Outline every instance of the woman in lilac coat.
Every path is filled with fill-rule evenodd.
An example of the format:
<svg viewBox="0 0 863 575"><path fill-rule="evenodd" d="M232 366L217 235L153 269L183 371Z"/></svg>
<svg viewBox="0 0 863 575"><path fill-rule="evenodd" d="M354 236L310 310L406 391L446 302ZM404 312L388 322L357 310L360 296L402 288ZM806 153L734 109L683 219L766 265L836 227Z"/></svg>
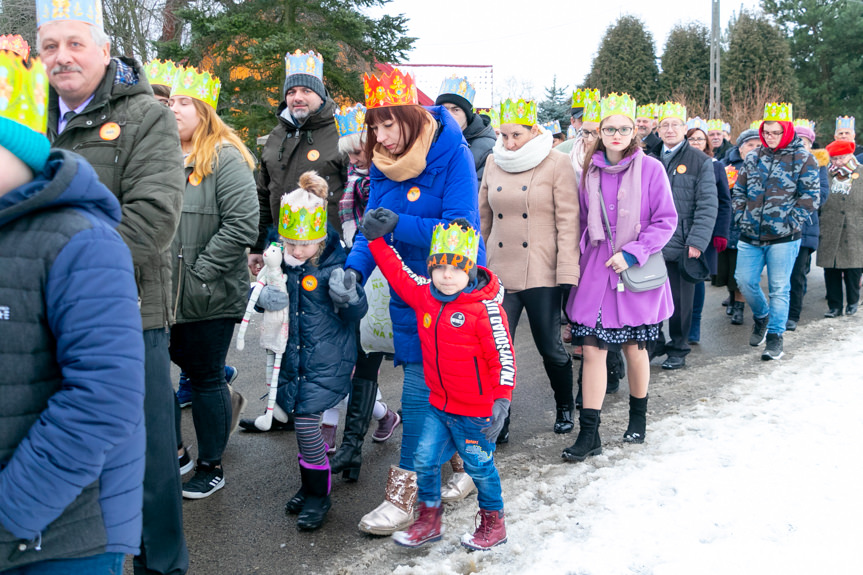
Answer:
<svg viewBox="0 0 863 575"><path fill-rule="evenodd" d="M573 323L573 345L583 345L583 407L580 413L580 430L576 442L562 453L563 458L570 461L582 461L588 456L602 453L599 432L600 413L607 383L606 356L609 350L622 351L626 357L630 397L629 425L624 436L624 442L642 443L645 438L647 394L650 370L647 343L658 338L661 321L671 316L673 309L671 291L668 282L656 289L636 293L623 288L619 274L630 266L643 265L651 254L660 252L677 227L677 216L669 183L662 164L642 152L635 128L635 102L627 95L609 94L601 103L600 137L592 153L588 154L579 188L581 231L581 283L571 291L566 310ZM605 204L613 235L609 242L601 202Z"/></svg>

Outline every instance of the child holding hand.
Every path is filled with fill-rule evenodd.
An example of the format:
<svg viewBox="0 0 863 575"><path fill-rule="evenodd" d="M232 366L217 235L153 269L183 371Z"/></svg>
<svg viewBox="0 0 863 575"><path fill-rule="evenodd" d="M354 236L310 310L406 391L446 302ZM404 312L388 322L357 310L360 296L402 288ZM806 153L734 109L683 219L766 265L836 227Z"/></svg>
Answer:
<svg viewBox="0 0 863 575"><path fill-rule="evenodd" d="M468 549L483 550L507 542L500 479L494 463L495 442L508 412L516 375L515 358L505 313L501 304L504 292L496 276L489 270L476 264L480 236L464 218L456 219L447 226L439 223L434 229L428 263L430 279L416 275L381 237L395 229L399 217L389 210L378 208L364 214L362 229L376 262L392 288L416 313L422 350L425 381L429 388L431 408L423 425L415 458L418 485L419 517L407 530L394 533L393 538L398 545L414 547L442 538L442 522L440 462L447 460L456 452L463 458L465 470L477 485L480 523L475 533L462 536L461 544Z"/></svg>

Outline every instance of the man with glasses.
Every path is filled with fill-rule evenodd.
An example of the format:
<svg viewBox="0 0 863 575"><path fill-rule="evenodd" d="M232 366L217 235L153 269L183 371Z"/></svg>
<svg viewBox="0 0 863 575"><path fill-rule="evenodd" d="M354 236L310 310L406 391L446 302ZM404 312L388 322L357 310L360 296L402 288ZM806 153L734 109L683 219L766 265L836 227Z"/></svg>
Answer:
<svg viewBox="0 0 863 575"><path fill-rule="evenodd" d="M718 209L718 199L712 159L702 152L689 145L685 138L686 130L686 108L679 103L665 102L659 109L659 135L663 143L658 154L652 154L664 164L671 186L675 207L678 213L677 227L671 239L663 249L674 306L674 311L669 321L669 332L670 340L666 342L662 331L651 356L656 357L667 354L667 358L662 365L662 369L675 370L685 367L685 358L690 351L688 340L691 325L695 284L682 276L681 269L685 258L700 258L711 242Z"/></svg>
<svg viewBox="0 0 863 575"><path fill-rule="evenodd" d="M767 341L761 360L780 359L784 353L783 336L789 314L791 275L801 242L803 224L818 207L820 186L817 162L805 148L792 123L792 105L785 103L770 103L765 106L764 120L759 129L762 147L746 156L732 192L734 223L740 234L735 280L753 312L754 325L749 343L754 348ZM761 273L766 266L768 275L769 303L760 287Z"/></svg>

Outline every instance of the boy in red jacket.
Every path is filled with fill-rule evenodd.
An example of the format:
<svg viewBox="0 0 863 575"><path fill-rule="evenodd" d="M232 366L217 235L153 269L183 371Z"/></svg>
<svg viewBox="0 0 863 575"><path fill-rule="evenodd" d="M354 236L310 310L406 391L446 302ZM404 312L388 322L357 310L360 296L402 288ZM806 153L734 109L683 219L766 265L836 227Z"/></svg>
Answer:
<svg viewBox="0 0 863 575"><path fill-rule="evenodd" d="M430 410L424 423L414 458L418 484L419 517L407 530L394 533L393 538L398 545L413 547L441 539L442 525L440 462L448 460L456 451L463 458L465 469L477 486L480 523L475 533L462 536L461 544L468 549L485 550L507 541L499 475L494 463L495 442L508 412L516 375L515 357L506 316L502 307L503 287L491 270L475 265L480 237L465 218L456 219L447 226L439 223L434 229L428 264L431 280L414 273L382 238L395 228L399 216L389 210L379 208L365 213L361 228L376 262L392 288L416 313L422 349L425 381L430 390Z"/></svg>

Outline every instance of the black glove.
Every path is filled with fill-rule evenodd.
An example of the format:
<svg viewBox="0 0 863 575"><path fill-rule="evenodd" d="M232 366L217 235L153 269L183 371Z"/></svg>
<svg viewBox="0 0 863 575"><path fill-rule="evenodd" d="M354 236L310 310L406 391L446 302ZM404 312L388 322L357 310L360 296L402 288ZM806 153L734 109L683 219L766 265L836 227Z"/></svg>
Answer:
<svg viewBox="0 0 863 575"><path fill-rule="evenodd" d="M331 299L337 308L345 308L359 301L359 294L357 288L357 276L353 273L346 273L344 269L340 268L335 268L331 274L329 280L329 294Z"/></svg>
<svg viewBox="0 0 863 575"><path fill-rule="evenodd" d="M505 420L509 413L510 404L510 400L503 398L499 398L494 401L490 426L481 429L489 443L495 443L504 425Z"/></svg>
<svg viewBox="0 0 863 575"><path fill-rule="evenodd" d="M360 228L367 240L371 241L392 232L396 226L399 218L397 214L385 208L377 208L365 212Z"/></svg>

